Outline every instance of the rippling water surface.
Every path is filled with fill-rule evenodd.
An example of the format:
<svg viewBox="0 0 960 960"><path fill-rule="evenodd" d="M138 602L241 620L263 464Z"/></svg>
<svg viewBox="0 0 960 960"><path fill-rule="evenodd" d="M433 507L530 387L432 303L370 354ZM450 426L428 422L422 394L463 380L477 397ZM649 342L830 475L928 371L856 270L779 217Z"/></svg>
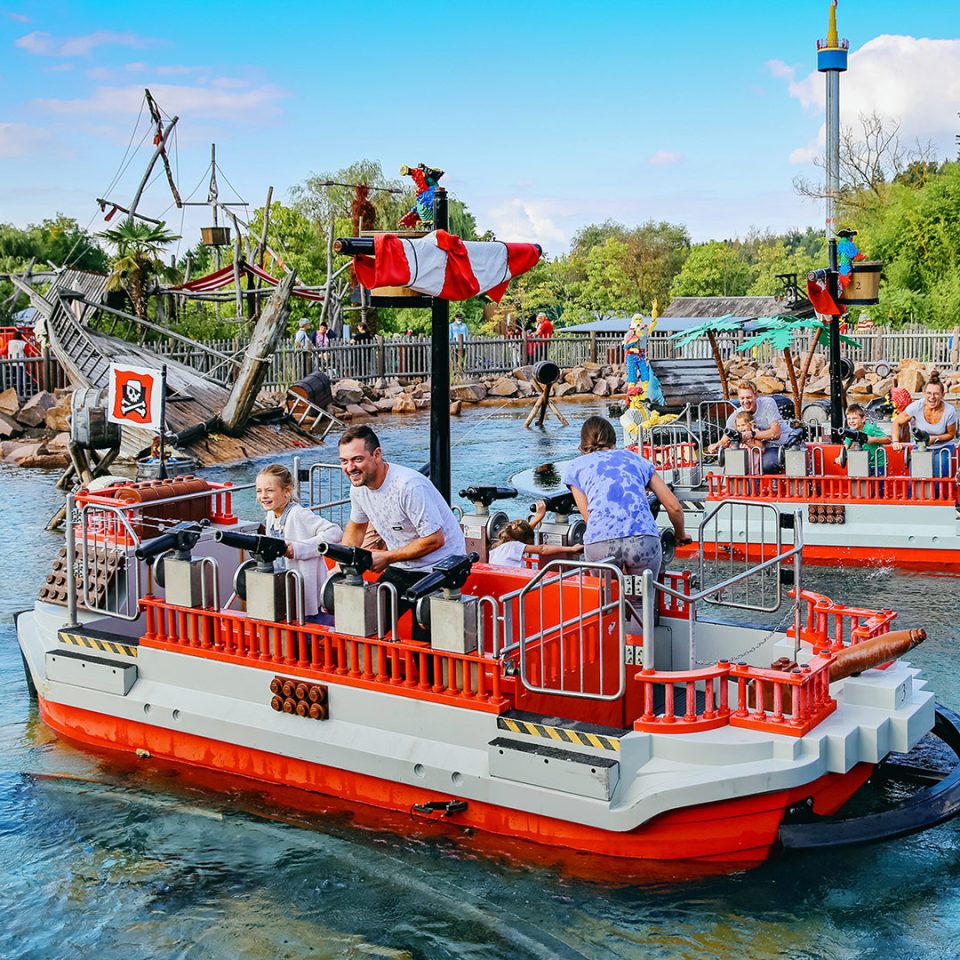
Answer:
<svg viewBox="0 0 960 960"><path fill-rule="evenodd" d="M79 751L50 735L27 696L11 614L29 606L61 540L42 528L61 501L52 475L0 466L0 504L7 522L0 530L0 820L0 958L198 958L599 958L837 958L954 958L960 954L960 824L952 823L918 836L871 848L786 858L746 871L711 876L672 865L643 867L637 877L597 883L550 853L503 844L492 850L444 835L411 835L410 821L390 820L390 830L374 830L332 805L306 815L290 811L283 795L268 795L238 784L225 794L175 770L142 767ZM926 625L930 638L909 657L930 676L941 702L959 708L957 576L810 567L806 585L847 602L899 609L901 625ZM453 485L504 481L525 466L575 455L578 419L603 407L571 406L573 427L524 432L516 409L474 409L454 424ZM379 428L388 458L416 466L428 459L428 424L423 418L394 419ZM252 478L247 470L221 468L213 475L238 481ZM336 452L330 446L306 458L328 461Z"/></svg>

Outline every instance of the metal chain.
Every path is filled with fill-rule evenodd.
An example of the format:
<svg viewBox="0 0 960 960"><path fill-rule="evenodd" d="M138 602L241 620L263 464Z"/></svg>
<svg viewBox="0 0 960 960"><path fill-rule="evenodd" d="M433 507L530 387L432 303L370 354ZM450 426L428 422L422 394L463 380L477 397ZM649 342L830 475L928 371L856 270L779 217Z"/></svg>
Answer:
<svg viewBox="0 0 960 960"><path fill-rule="evenodd" d="M787 612L781 620L753 646L726 659L732 662L740 661L763 646L777 633L782 631L788 620L793 619L800 606L800 599L788 606ZM717 661L694 660L695 666L714 666Z"/></svg>

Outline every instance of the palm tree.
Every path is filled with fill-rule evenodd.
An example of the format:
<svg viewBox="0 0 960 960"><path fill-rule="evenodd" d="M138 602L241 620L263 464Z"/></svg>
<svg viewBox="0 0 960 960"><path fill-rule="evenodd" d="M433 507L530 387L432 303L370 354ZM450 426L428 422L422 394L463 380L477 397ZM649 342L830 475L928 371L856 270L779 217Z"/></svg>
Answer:
<svg viewBox="0 0 960 960"><path fill-rule="evenodd" d="M141 319L146 319L146 289L150 279L163 273L165 266L160 257L162 248L181 238L167 231L165 223L153 224L141 221L128 220L115 227L98 235L115 246L116 254L106 288L112 290L123 289L128 293L136 316Z"/></svg>
<svg viewBox="0 0 960 960"><path fill-rule="evenodd" d="M682 347L696 340L706 336L710 344L719 375L724 399L729 400L729 386L723 361L716 337L717 333L741 329L746 318L735 317L731 315L726 315L718 318L712 318L700 325L671 335L670 339L677 340L677 347Z"/></svg>
<svg viewBox="0 0 960 960"><path fill-rule="evenodd" d="M791 385L796 417L801 417L802 398L811 361L817 345L821 338L825 336L826 326L822 321L812 318L800 318L790 315L777 315L757 319L757 332L746 340L738 347L738 351L750 350L764 343L770 343L774 349L782 351ZM802 331L812 329L818 331L813 337L803 364L799 379L797 373L792 352L795 337ZM854 339L841 335L841 342L849 346L860 347L859 343Z"/></svg>

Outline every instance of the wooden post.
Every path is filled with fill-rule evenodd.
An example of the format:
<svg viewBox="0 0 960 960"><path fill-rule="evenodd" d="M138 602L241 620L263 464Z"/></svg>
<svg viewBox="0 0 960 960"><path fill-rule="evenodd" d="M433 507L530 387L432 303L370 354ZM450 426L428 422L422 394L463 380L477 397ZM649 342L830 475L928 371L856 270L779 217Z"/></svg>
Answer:
<svg viewBox="0 0 960 960"><path fill-rule="evenodd" d="M128 213L128 219L132 222L136 215L136 209L143 192L146 187L152 171L157 161L164 152L166 142L177 123L179 118L176 115L164 132L158 144L135 194Z"/></svg>
<svg viewBox="0 0 960 960"><path fill-rule="evenodd" d="M384 338L380 335L375 335L376 376L381 379L385 377L385 349Z"/></svg>
<svg viewBox="0 0 960 960"><path fill-rule="evenodd" d="M244 355L241 367L221 415L223 430L231 436L242 435L267 371L267 366L285 329L290 312L290 298L297 279L296 270L291 270L279 283L267 302L256 325Z"/></svg>
<svg viewBox="0 0 960 960"><path fill-rule="evenodd" d="M590 361L594 363L598 362L597 335L596 331L590 331Z"/></svg>

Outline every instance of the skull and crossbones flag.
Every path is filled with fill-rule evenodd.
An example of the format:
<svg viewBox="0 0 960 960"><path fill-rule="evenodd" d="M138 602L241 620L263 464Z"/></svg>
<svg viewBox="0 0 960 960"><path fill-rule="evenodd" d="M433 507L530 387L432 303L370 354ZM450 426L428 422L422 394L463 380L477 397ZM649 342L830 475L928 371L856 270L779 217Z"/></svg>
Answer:
<svg viewBox="0 0 960 960"><path fill-rule="evenodd" d="M159 370L122 364L111 364L108 397L108 419L113 422L157 430L161 429L162 376Z"/></svg>

